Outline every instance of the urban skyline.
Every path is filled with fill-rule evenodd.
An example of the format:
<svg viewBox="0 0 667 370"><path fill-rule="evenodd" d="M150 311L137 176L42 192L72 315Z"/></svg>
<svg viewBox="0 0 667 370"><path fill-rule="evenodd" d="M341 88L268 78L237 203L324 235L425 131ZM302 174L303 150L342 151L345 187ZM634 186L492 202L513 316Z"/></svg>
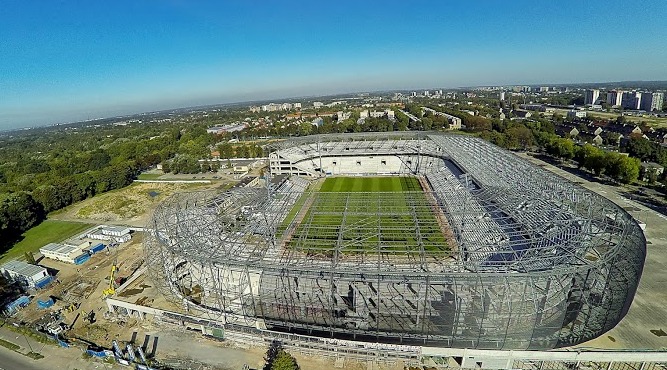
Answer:
<svg viewBox="0 0 667 370"><path fill-rule="evenodd" d="M635 80L667 80L663 64L667 53L645 34L664 29L667 10L660 1L645 1L640 9L629 8L623 1L593 1L585 3L553 4L518 1L507 4L433 2L366 4L342 2L332 6L295 2L284 4L247 4L122 2L111 4L27 4L12 1L5 5L0 31L6 38L0 49L6 57L0 63L0 129L42 125L189 106L366 91L485 85L548 84ZM610 55L618 63L601 63L601 55ZM620 27L626 31L619 34L598 31ZM640 65L639 69L618 69L615 65ZM514 18L521 13L521 23Z"/></svg>

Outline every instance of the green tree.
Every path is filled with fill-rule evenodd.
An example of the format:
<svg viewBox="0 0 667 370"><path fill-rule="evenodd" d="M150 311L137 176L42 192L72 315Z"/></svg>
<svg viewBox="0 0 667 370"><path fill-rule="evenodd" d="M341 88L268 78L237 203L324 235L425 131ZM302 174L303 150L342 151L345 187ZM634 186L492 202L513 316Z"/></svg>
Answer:
<svg viewBox="0 0 667 370"><path fill-rule="evenodd" d="M653 144L648 140L642 137L632 137L628 142L626 148L627 152L632 156L640 159L643 161L648 161L653 159L655 152L655 148Z"/></svg>
<svg viewBox="0 0 667 370"><path fill-rule="evenodd" d="M613 132L607 132L603 134L604 143L607 145L611 145L618 146L620 141L620 134Z"/></svg>
<svg viewBox="0 0 667 370"><path fill-rule="evenodd" d="M589 144L586 144L582 146L577 150L576 150L574 159L577 161L578 165L579 168L583 168L586 167L586 160L592 156L594 154L593 153L598 149Z"/></svg>
<svg viewBox="0 0 667 370"><path fill-rule="evenodd" d="M466 127L467 130L474 132L478 132L492 129L492 124L490 120L483 117L477 116L473 116L466 113L462 113L463 118L462 119L463 123Z"/></svg>
<svg viewBox="0 0 667 370"><path fill-rule="evenodd" d="M588 169L594 172L598 176L604 171L606 164L606 160L607 158L604 151L589 144L585 144L580 151L584 153L583 158L579 158L583 161L583 167Z"/></svg>
<svg viewBox="0 0 667 370"><path fill-rule="evenodd" d="M87 164L87 169L92 170L99 170L107 166L111 162L111 157L105 152L101 150L97 150L91 154Z"/></svg>
<svg viewBox="0 0 667 370"><path fill-rule="evenodd" d="M552 155L566 160L570 160L574 158L576 151L574 143L571 139L559 138L555 137L546 146L547 152Z"/></svg>
<svg viewBox="0 0 667 370"><path fill-rule="evenodd" d="M262 370L298 370L299 367L295 359L288 353L283 349L281 343L277 341L273 341L270 345L265 356L265 364Z"/></svg>
<svg viewBox="0 0 667 370"><path fill-rule="evenodd" d="M55 187L51 185L43 185L34 190L32 194L35 200L41 204L43 208L47 213L62 207L61 200L57 191Z"/></svg>
<svg viewBox="0 0 667 370"><path fill-rule="evenodd" d="M529 147L533 145L535 140L531 130L523 125L517 125L508 129L505 131L507 144L509 148L519 148L524 150Z"/></svg>
<svg viewBox="0 0 667 370"><path fill-rule="evenodd" d="M0 201L0 241L5 242L14 238L43 220L45 216L42 206L32 198L30 194L26 192L17 192L19 193L5 194Z"/></svg>
<svg viewBox="0 0 667 370"><path fill-rule="evenodd" d="M299 367L294 357L285 351L284 350L280 350L271 365L270 370L299 370Z"/></svg>
<svg viewBox="0 0 667 370"><path fill-rule="evenodd" d="M231 158L233 157L234 153L233 147L231 144L227 143L223 143L217 146L217 148L220 153L220 158L226 159Z"/></svg>
<svg viewBox="0 0 667 370"><path fill-rule="evenodd" d="M29 251L26 251L24 254L25 258L27 263L32 264L36 264L36 262L33 253Z"/></svg>
<svg viewBox="0 0 667 370"><path fill-rule="evenodd" d="M637 180L638 178L641 166L639 159L626 156L621 156L618 163L619 171L617 179L622 183L629 184Z"/></svg>

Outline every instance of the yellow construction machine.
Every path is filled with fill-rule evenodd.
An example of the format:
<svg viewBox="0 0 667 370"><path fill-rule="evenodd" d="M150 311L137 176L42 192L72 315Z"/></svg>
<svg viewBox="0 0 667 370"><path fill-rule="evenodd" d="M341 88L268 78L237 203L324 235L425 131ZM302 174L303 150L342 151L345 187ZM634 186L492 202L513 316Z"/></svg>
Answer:
<svg viewBox="0 0 667 370"><path fill-rule="evenodd" d="M115 285L114 276L115 272L119 269L115 262L111 265L111 270L109 278L109 283L108 288L103 291L103 299L106 298L111 295L115 294Z"/></svg>

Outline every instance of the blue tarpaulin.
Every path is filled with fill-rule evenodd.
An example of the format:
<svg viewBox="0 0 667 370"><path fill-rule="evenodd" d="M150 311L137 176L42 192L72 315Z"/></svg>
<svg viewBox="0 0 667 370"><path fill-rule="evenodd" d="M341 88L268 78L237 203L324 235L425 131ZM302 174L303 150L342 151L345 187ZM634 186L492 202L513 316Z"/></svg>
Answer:
<svg viewBox="0 0 667 370"><path fill-rule="evenodd" d="M54 303L53 299L52 298L48 298L50 299L44 301L40 300L37 300L38 307L41 309L45 309L51 307Z"/></svg>
<svg viewBox="0 0 667 370"><path fill-rule="evenodd" d="M84 263L90 259L90 255L88 254L82 254L74 259L74 264L76 265L80 265Z"/></svg>
<svg viewBox="0 0 667 370"><path fill-rule="evenodd" d="M85 352L88 354L95 357L103 358L107 357L107 353L103 350L98 351L94 351L90 349L89 349Z"/></svg>
<svg viewBox="0 0 667 370"><path fill-rule="evenodd" d="M5 310L7 314L11 315L18 311L20 308L24 307L28 304L30 300L28 296L22 296L7 305L6 306Z"/></svg>
<svg viewBox="0 0 667 370"><path fill-rule="evenodd" d="M90 252L94 254L95 253L102 251L105 247L105 245L101 243L98 244L90 248Z"/></svg>
<svg viewBox="0 0 667 370"><path fill-rule="evenodd" d="M69 348L70 347L68 343L62 340L60 340L57 336L53 338L58 342L58 343L61 347L65 348Z"/></svg>
<svg viewBox="0 0 667 370"><path fill-rule="evenodd" d="M53 279L53 277L51 276L47 276L42 279L36 282L35 283L35 288L40 289L41 289L47 286Z"/></svg>

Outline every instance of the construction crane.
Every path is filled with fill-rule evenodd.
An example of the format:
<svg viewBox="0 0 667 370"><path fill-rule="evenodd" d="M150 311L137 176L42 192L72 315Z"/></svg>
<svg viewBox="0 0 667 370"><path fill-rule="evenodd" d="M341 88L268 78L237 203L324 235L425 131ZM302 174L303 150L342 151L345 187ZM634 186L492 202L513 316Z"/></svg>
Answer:
<svg viewBox="0 0 667 370"><path fill-rule="evenodd" d="M115 260L111 267L111 270L109 278L109 284L108 288L103 291L103 299L106 298L111 295L115 294L115 289L114 274L118 269L118 265L117 267Z"/></svg>

